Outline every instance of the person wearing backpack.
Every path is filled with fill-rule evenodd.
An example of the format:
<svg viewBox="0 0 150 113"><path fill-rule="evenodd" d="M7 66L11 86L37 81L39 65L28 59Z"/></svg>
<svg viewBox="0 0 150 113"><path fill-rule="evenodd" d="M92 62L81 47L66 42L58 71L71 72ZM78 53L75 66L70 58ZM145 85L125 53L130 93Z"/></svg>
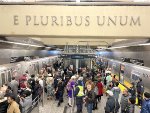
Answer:
<svg viewBox="0 0 150 113"><path fill-rule="evenodd" d="M112 91L108 90L105 92L108 94L108 98L106 103L106 107L103 109L105 109L105 113L118 113L120 106L118 100L114 98L113 93Z"/></svg>

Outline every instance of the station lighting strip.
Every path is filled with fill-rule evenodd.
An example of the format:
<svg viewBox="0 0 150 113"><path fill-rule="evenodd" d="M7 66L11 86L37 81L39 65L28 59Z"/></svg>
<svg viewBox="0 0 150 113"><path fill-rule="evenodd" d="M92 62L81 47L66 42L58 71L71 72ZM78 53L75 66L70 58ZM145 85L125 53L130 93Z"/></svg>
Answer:
<svg viewBox="0 0 150 113"><path fill-rule="evenodd" d="M145 44L140 44L129 46L122 46L116 47L106 48L109 49L115 49L128 47L141 46L146 46L150 45L150 43L143 43Z"/></svg>
<svg viewBox="0 0 150 113"><path fill-rule="evenodd" d="M22 43L16 42L6 41L0 40L0 42L5 43L13 44L22 45L35 47L45 47L43 46L35 45Z"/></svg>

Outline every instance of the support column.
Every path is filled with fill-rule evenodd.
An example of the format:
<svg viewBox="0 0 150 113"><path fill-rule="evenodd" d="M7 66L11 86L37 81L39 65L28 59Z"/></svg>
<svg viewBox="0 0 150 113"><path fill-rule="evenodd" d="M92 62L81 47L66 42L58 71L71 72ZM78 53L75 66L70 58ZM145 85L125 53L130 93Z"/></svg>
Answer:
<svg viewBox="0 0 150 113"><path fill-rule="evenodd" d="M79 62L79 59L76 59L76 69L78 75Z"/></svg>

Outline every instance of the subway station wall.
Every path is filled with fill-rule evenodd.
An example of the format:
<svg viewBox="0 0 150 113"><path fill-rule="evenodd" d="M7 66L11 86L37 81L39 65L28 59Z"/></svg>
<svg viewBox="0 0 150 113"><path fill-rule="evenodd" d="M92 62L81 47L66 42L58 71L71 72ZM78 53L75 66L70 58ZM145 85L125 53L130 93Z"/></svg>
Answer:
<svg viewBox="0 0 150 113"><path fill-rule="evenodd" d="M68 36L69 37L81 37L89 36L93 37L112 38L117 37L122 38L126 37L127 38L138 38L136 37L145 38L150 37L150 22L149 24L150 16L149 14L150 10L150 6L137 6L139 5L133 6L96 6L71 6L65 5L67 6L57 5L30 5L24 4L26 5L0 5L0 26L4 29L0 29L0 34L5 36L33 36L64 37Z"/></svg>
<svg viewBox="0 0 150 113"><path fill-rule="evenodd" d="M127 58L139 59L144 60L144 66L149 67L150 67L150 46L134 46L136 47L131 47L125 48L115 49L107 50L100 52L100 56L103 56L104 57L113 59L121 61L121 59L122 57Z"/></svg>
<svg viewBox="0 0 150 113"><path fill-rule="evenodd" d="M47 50L25 50L11 49L1 49L0 52L0 65L5 64L6 64L10 63L11 59L11 57L15 57L28 56L34 56L45 57L50 55Z"/></svg>

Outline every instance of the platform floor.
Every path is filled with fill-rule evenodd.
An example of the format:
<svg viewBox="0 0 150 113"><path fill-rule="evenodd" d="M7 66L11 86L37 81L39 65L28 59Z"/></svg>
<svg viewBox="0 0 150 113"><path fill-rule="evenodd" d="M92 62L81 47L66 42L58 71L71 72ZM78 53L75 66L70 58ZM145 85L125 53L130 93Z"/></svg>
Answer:
<svg viewBox="0 0 150 113"><path fill-rule="evenodd" d="M65 106L67 106L67 102L68 102L67 96L64 96L64 102L60 105L62 106L58 107L57 106L58 101L53 100L55 99L51 100L47 100L45 95L44 103L44 107L43 108L41 102L39 106L40 107L33 108L35 109L31 112L34 113L63 113ZM102 101L98 103L98 109L93 111L93 113L105 113L104 110L104 108L106 104L107 97L104 95L101 100ZM76 105L73 109L73 107L67 107L67 112L65 113L76 113ZM135 109L135 113L140 113L140 108L136 106ZM87 113L86 107L83 107L83 113ZM121 98L121 95L120 96Z"/></svg>

